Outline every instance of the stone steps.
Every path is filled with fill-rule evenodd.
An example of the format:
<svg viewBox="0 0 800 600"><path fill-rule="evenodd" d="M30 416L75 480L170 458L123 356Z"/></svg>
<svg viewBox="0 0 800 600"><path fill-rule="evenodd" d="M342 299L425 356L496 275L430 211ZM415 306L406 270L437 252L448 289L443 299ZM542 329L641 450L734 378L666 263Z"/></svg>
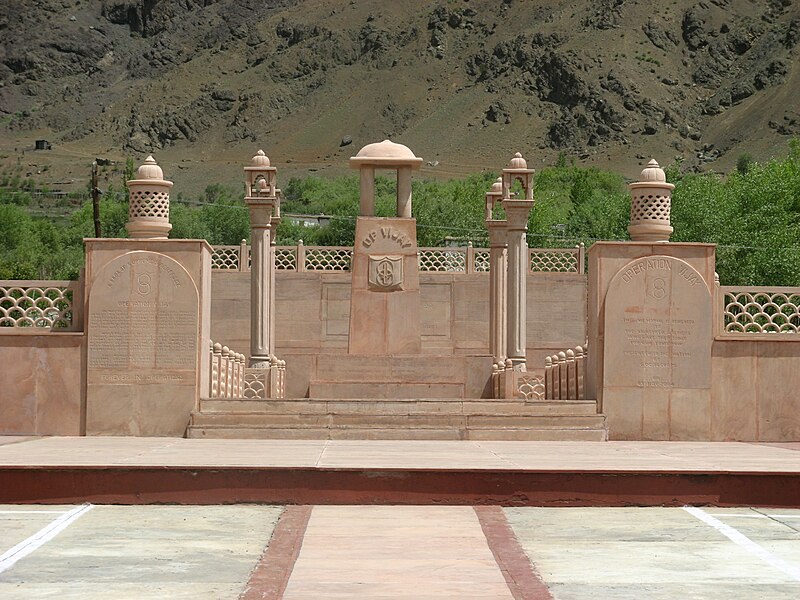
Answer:
<svg viewBox="0 0 800 600"><path fill-rule="evenodd" d="M314 398L278 400L222 399L202 400L200 410L193 413L187 437L200 438L325 439L407 439L456 440L460 439L600 441L608 439L604 415L597 414L595 401L568 401L528 402L521 400L460 399L456 398L363 399L331 400Z"/></svg>
<svg viewBox="0 0 800 600"><path fill-rule="evenodd" d="M299 398L280 400L246 399L201 399L201 410L202 414L226 413L301 414L388 414L410 415L423 414L522 415L596 415L596 402L589 400L567 401L542 401L530 402L510 400L440 398L368 399L354 399L340 400Z"/></svg>
<svg viewBox="0 0 800 600"><path fill-rule="evenodd" d="M392 429L368 428L274 428L269 429L238 427L217 428L212 427L190 427L187 438L237 439L338 439L363 440L377 439L390 440L487 440L530 441L607 441L607 433L606 429L567 429L563 428L537 429L526 428L520 429Z"/></svg>
<svg viewBox="0 0 800 600"><path fill-rule="evenodd" d="M464 383L451 383L439 381L426 381L410 383L398 380L394 381L384 379L381 383L362 381L312 381L309 385L309 396L313 398L327 399L350 398L360 398L368 395L377 399L396 399L422 397L439 398L462 398L464 394Z"/></svg>
<svg viewBox="0 0 800 600"><path fill-rule="evenodd" d="M513 416L425 414L412 415L358 414L269 414L260 413L207 414L200 413L192 416L192 426L230 427L243 426L254 428L293 427L362 427L366 426L381 428L522 428L595 427L602 426L604 419L602 415L558 416Z"/></svg>

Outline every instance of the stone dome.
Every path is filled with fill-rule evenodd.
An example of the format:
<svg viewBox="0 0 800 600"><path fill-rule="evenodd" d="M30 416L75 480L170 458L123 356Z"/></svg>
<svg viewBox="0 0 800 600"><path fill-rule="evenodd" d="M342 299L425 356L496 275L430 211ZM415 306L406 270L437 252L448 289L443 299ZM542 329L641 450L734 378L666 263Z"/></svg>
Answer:
<svg viewBox="0 0 800 600"><path fill-rule="evenodd" d="M655 182L662 183L666 182L666 176L664 171L655 159L651 159L646 167L641 171L640 182Z"/></svg>
<svg viewBox="0 0 800 600"><path fill-rule="evenodd" d="M143 164L137 169L136 179L141 180L163 180L163 171L157 164L153 157L150 155L145 160Z"/></svg>
<svg viewBox="0 0 800 600"><path fill-rule="evenodd" d="M256 167L269 167L271 163L269 158L265 154L263 150L259 149L255 156L251 160L251 166Z"/></svg>
<svg viewBox="0 0 800 600"><path fill-rule="evenodd" d="M508 165L508 169L527 169L527 163L523 157L522 157L521 153L517 152Z"/></svg>
<svg viewBox="0 0 800 600"><path fill-rule="evenodd" d="M405 145L395 143L387 139L381 142L369 144L365 146L357 153L356 157L361 158L369 158L416 159L414 153Z"/></svg>
<svg viewBox="0 0 800 600"><path fill-rule="evenodd" d="M492 185L490 189L490 193L497 194L502 193L502 177L498 177L497 179Z"/></svg>
<svg viewBox="0 0 800 600"><path fill-rule="evenodd" d="M416 168L422 163L422 159L415 156L413 152L405 145L395 143L387 139L381 142L369 144L365 146L353 157L350 160L352 166L358 166L362 164L368 164L394 166L408 165Z"/></svg>

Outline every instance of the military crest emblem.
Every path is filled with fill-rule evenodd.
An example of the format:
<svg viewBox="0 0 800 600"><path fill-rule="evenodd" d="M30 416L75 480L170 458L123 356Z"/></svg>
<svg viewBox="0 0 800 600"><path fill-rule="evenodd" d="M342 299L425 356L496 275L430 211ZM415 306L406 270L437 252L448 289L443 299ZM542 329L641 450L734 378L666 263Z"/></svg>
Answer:
<svg viewBox="0 0 800 600"><path fill-rule="evenodd" d="M403 256L381 255L370 255L369 262L368 278L369 288L379 291L389 291L401 289L403 281Z"/></svg>

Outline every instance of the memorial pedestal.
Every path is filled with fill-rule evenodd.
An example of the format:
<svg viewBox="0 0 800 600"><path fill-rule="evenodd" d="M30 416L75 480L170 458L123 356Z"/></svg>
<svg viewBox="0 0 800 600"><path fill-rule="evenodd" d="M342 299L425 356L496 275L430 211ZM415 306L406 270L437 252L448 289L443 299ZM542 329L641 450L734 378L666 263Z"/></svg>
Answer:
<svg viewBox="0 0 800 600"><path fill-rule="evenodd" d="M359 217L356 224L355 243L352 261L352 283L348 354L384 355L405 354L419 354L421 349L420 306L419 277L416 234L416 223L414 219L393 218Z"/></svg>

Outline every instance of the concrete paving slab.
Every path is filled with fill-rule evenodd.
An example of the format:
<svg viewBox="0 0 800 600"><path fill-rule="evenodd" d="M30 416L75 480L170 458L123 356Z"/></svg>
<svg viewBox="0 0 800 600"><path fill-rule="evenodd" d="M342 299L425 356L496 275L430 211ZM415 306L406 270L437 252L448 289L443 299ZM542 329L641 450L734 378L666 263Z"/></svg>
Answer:
<svg viewBox="0 0 800 600"><path fill-rule="evenodd" d="M73 506L34 506L0 505L0 522L2 526L0 530L0 555L29 538L59 516L67 512Z"/></svg>
<svg viewBox="0 0 800 600"><path fill-rule="evenodd" d="M797 597L800 583L795 577L774 565L778 562L800 566L800 537L795 529L770 518L749 518L758 513L750 509L708 509L711 515L745 535L750 542L772 554L776 560L766 560L745 543L736 543L683 509L625 508L594 509L590 508L506 508L505 513L520 543L557 600L595 600L599 598L629 599L706 598L718 600L765 598L784 600ZM791 515L800 511L779 511Z"/></svg>
<svg viewBox="0 0 800 600"><path fill-rule="evenodd" d="M0 575L0 597L10 599L57 597L63 599L110 598L236 598L262 552L281 511L280 507L258 506L154 506L142 507L96 506L47 543ZM0 513L0 520L4 525L6 515Z"/></svg>

